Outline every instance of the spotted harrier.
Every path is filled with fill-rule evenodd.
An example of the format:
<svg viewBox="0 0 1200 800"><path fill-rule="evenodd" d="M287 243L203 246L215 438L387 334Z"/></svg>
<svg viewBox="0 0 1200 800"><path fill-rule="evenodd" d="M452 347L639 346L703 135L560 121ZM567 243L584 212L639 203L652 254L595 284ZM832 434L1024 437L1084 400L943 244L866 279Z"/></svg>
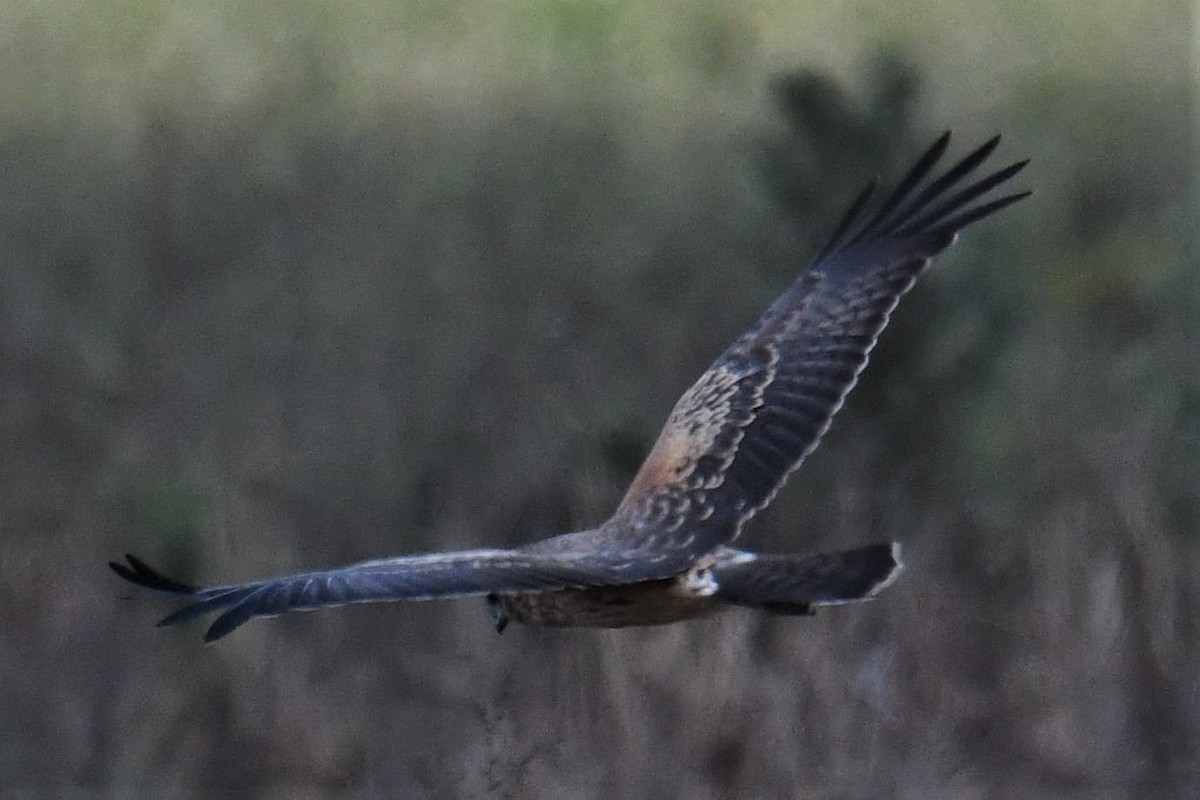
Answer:
<svg viewBox="0 0 1200 800"><path fill-rule="evenodd" d="M512 620L532 625L618 627L671 623L738 606L787 615L811 614L816 607L868 600L890 584L901 570L898 543L882 543L831 554L801 555L767 554L732 547L748 519L768 505L790 474L815 447L859 375L893 308L933 257L952 244L961 229L1029 195L1027 191L981 200L1027 164L1020 161L978 179L977 169L995 151L997 136L936 177L930 177L949 144L948 132L936 141L883 201L872 208L873 183L860 193L809 268L743 333L677 401L656 441L612 517L594 529L568 533L512 549L482 549L401 556L244 583L199 589L167 578L132 555L110 567L131 583L170 594L185 604L158 624L171 625L220 611L204 639L216 641L254 617L354 603L484 596L499 632Z"/></svg>

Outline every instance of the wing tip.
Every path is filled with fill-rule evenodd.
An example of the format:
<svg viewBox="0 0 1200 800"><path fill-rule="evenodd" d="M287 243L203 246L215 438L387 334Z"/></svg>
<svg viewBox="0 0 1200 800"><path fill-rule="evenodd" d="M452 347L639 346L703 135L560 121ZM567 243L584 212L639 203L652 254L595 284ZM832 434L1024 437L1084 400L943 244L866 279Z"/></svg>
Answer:
<svg viewBox="0 0 1200 800"><path fill-rule="evenodd" d="M1012 178L1029 163L1030 159L1019 161L977 179L971 178L993 154L1002 140L1001 134L995 134L936 177L928 178L948 149L951 135L948 129L925 151L880 207L853 235L834 236L813 261L818 262L845 247L876 240L889 236L937 233L957 227L964 227L1024 197L1029 193L1018 193L969 209L971 202ZM854 207L855 217L862 209ZM963 187L947 197L957 187Z"/></svg>
<svg viewBox="0 0 1200 800"><path fill-rule="evenodd" d="M125 553L125 563L111 561L107 562L110 569L121 578L135 585L154 590L179 595L186 595L193 594L199 591L197 587L170 578L150 566L139 558L132 554Z"/></svg>
<svg viewBox="0 0 1200 800"><path fill-rule="evenodd" d="M246 620L231 621L227 619L229 612L226 612L210 625L204 634L203 641L206 644L212 644L226 636L242 624Z"/></svg>

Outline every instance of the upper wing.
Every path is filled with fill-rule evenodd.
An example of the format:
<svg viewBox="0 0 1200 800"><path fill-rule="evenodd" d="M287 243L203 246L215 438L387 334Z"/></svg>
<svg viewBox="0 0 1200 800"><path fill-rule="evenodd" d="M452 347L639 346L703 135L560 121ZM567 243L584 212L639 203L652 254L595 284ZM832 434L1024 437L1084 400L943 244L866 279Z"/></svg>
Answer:
<svg viewBox="0 0 1200 800"><path fill-rule="evenodd" d="M1026 162L1016 163L972 182L972 174L999 144L996 136L938 177L925 181L948 145L949 133L940 137L873 213L866 212L873 185L859 196L811 267L681 397L608 527L615 538L662 552L685 550L698 556L735 537L746 520L768 504L787 477L816 445L854 383L892 310L932 257L951 245L960 229L1027 196L1024 192L973 205L975 200L1019 172Z"/></svg>
<svg viewBox="0 0 1200 800"><path fill-rule="evenodd" d="M174 625L215 611L223 611L206 633L205 641L217 640L252 618L353 603L444 598L503 592L532 592L634 582L650 576L661 577L661 564L646 560L646 553L526 553L509 550L471 550L380 559L335 569L298 574L233 585L203 588L186 585L165 577L134 556L126 555L127 564L110 562L110 567L121 577L138 585L173 594L188 604L161 620L160 625Z"/></svg>

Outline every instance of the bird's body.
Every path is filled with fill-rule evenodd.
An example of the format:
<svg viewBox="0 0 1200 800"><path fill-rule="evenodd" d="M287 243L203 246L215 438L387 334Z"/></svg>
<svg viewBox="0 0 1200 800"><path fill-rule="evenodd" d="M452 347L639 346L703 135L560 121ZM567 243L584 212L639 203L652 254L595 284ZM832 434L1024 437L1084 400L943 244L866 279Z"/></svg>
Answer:
<svg viewBox="0 0 1200 800"><path fill-rule="evenodd" d="M690 571L681 576L657 580L580 589L559 590L536 593L503 593L488 595L497 628L504 628L510 620L529 625L561 627L591 627L614 628L666 624L708 615L723 607L722 603L689 579L693 575Z"/></svg>
<svg viewBox="0 0 1200 800"><path fill-rule="evenodd" d="M870 190L861 194L809 269L682 395L613 516L595 529L560 535L519 548L445 552L389 558L338 568L221 587L195 588L164 577L133 556L110 566L126 580L175 595L187 604L161 622L171 624L220 611L205 639L220 638L251 618L352 603L485 595L500 630L510 620L536 625L612 627L672 623L737 605L782 614L808 614L814 607L870 599L899 573L898 544L885 543L824 555L767 555L731 547L747 521L767 504L818 441L855 382L892 310L932 257L952 243L960 229L1026 196L1024 192L977 204L976 200L1019 172L1023 161L976 180L971 176L996 147L997 136L934 179L928 177L949 143L947 134L937 141L872 213L866 213Z"/></svg>
<svg viewBox="0 0 1200 800"><path fill-rule="evenodd" d="M667 624L704 616L741 605L776 614L809 615L814 607L870 599L899 575L899 546L891 543L825 555L771 556L724 547L701 559L685 573L668 578L634 583L532 593L495 593L488 596L496 626L502 630L510 619L524 624L563 627L598 627L613 628Z"/></svg>

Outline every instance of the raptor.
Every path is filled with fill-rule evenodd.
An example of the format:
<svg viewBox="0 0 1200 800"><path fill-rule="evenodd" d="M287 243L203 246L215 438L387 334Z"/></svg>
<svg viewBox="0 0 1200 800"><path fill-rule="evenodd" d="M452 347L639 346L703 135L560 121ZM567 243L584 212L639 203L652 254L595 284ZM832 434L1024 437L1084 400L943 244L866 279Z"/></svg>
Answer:
<svg viewBox="0 0 1200 800"><path fill-rule="evenodd" d="M783 614L810 614L816 607L870 599L897 578L901 568L898 543L881 543L830 554L766 554L734 546L747 521L769 504L789 476L818 443L855 382L893 309L934 257L954 242L960 230L1029 195L1029 191L988 197L1026 166L1024 160L980 176L980 169L1000 142L996 136L941 173L935 171L949 144L948 132L934 143L882 201L872 205L873 183L860 193L814 261L678 400L657 440L611 518L593 529L562 534L524 546L406 555L237 584L198 588L165 577L132 555L110 567L126 581L171 595L183 605L159 623L170 626L216 612L205 641L218 640L252 618L354 603L485 596L499 631L511 620L533 625L617 627L671 623L738 606Z"/></svg>

